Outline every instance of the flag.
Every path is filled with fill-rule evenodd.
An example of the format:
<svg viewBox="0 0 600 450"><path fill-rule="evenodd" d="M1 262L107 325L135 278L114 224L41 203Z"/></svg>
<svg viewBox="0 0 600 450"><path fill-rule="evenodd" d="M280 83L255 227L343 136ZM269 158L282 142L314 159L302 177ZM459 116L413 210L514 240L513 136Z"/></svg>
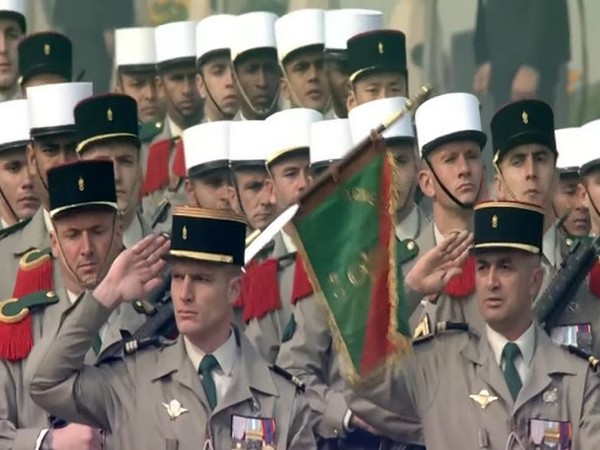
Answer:
<svg viewBox="0 0 600 450"><path fill-rule="evenodd" d="M334 171L334 175L315 189L312 196L301 199L301 207L293 222L298 250L316 295L325 305L336 348L340 353L344 372L349 381L353 383L367 378L392 358L398 358L410 351L411 334L408 320L409 312L404 300L401 271L396 262L397 254L395 232L396 199L394 187L395 162L392 155L386 151L384 141L379 138L372 142L370 147L345 166Z"/></svg>

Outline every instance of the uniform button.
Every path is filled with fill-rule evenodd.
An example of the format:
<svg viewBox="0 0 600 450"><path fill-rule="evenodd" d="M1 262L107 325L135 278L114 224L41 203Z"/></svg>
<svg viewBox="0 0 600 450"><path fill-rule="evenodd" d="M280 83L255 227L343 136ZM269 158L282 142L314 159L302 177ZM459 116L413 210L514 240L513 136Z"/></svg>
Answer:
<svg viewBox="0 0 600 450"><path fill-rule="evenodd" d="M336 437L339 435L339 433L338 429L335 429L334 427L333 432Z"/></svg>

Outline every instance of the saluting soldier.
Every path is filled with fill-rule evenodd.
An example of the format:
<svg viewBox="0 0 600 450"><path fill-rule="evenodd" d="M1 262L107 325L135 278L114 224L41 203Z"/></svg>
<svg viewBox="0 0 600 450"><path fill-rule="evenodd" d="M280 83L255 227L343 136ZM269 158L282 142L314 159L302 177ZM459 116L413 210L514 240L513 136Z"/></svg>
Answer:
<svg viewBox="0 0 600 450"><path fill-rule="evenodd" d="M180 205L186 202L184 190L185 166L177 162L183 162L183 151L180 140L184 129L200 123L202 118L202 102L196 87L196 21L173 22L155 28L155 37L159 96L165 102L166 114L165 124L161 133L155 137L149 149L148 160L142 193L144 197L143 202L144 215L151 222L161 204L165 199L173 205Z"/></svg>
<svg viewBox="0 0 600 450"><path fill-rule="evenodd" d="M374 374L373 382L355 385L357 394L368 398L403 417L421 419L426 446L429 450L468 448L508 449L535 448L595 448L600 421L600 381L587 362L554 345L533 319L532 303L540 288L544 277L542 246L545 211L533 205L513 202L489 202L478 205L475 210L473 256L476 261L475 281L477 302L486 326L478 333L463 323L440 324L447 327L432 328L432 333L415 343L412 355L381 368L380 374ZM435 264L423 264L419 267L416 263L414 280L421 280L423 287L431 281L424 294L435 292L444 285L448 267L440 268ZM434 248L434 260L449 262L450 258ZM351 408L355 403L354 395L349 395ZM431 262L433 258L423 258L422 262Z"/></svg>
<svg viewBox="0 0 600 450"><path fill-rule="evenodd" d="M0 123L11 124L0 129L0 235L10 232L10 227L23 220L31 218L39 208L40 203L33 186L32 178L27 166L26 149L29 142L29 119L27 105L27 100L15 100L0 103Z"/></svg>
<svg viewBox="0 0 600 450"><path fill-rule="evenodd" d="M577 127L559 129L555 131L555 137L558 154L557 161L557 166L559 178L554 193L553 202L553 209L561 231L569 238L588 236L590 232L590 214L588 208L584 204L583 197L579 191L580 176L579 171L585 151L581 130Z"/></svg>
<svg viewBox="0 0 600 450"><path fill-rule="evenodd" d="M379 11L373 10L348 8L325 11L325 69L327 80L331 94L332 106L329 112L325 114L325 118L346 118L348 113L347 103L350 86L349 80L350 72L347 48L347 41L354 36L367 32L383 28L383 14Z"/></svg>
<svg viewBox="0 0 600 450"><path fill-rule="evenodd" d="M235 18L234 25L235 31L231 37L230 48L234 79L239 97L240 108L233 120L263 120L278 110L279 94L279 80L280 76L277 58L277 49L274 28L277 17L274 13L258 11L240 15Z"/></svg>
<svg viewBox="0 0 600 450"><path fill-rule="evenodd" d="M69 38L59 33L53 32L40 32L28 36L20 42L18 49L19 55L19 70L20 76L19 81L21 88L22 94L25 98L27 88L34 86L56 83L63 83L72 81L72 44Z"/></svg>
<svg viewBox="0 0 600 450"><path fill-rule="evenodd" d="M196 46L197 68L196 85L204 104L204 112L202 122L233 119L239 109L239 99L233 77L229 39L238 31L234 29L236 21L235 15L219 14L207 17L199 22L196 29Z"/></svg>
<svg viewBox="0 0 600 450"><path fill-rule="evenodd" d="M137 114L139 122L141 147L141 164L143 176L145 175L148 157L148 147L155 137L163 131L164 123L164 105L159 101L158 94L156 64L157 64L154 27L140 27L138 28L124 28L115 30L115 63L116 73L115 92L131 96L137 103Z"/></svg>
<svg viewBox="0 0 600 450"><path fill-rule="evenodd" d="M280 82L280 90L284 98L294 107L302 107L314 109L324 114L329 110L331 103L331 96L328 85L324 65L325 21L325 11L318 9L305 9L291 12L283 16L276 21L274 26L276 38L279 63L282 74Z"/></svg>
<svg viewBox="0 0 600 450"><path fill-rule="evenodd" d="M0 33L5 37L2 46L2 52L5 54L3 62L6 66L0 77L0 102L22 98L22 94L18 83L19 71L19 62L18 45L24 37L27 31L26 16L26 4L25 0L2 0L0 3Z"/></svg>
<svg viewBox="0 0 600 450"><path fill-rule="evenodd" d="M347 47L350 74L349 79L350 89L347 101L347 106L349 111L355 107L369 101L387 97L408 96L408 73L406 59L406 41L405 36L402 32L395 30L375 30L356 35L348 40Z"/></svg>
<svg viewBox="0 0 600 450"><path fill-rule="evenodd" d="M80 100L92 94L92 83L59 83L50 85L31 87L27 91L30 133L31 140L27 148L28 169L33 179L34 188L42 207L34 215L30 221L22 221L5 233L0 241L0 298L6 298L12 295L20 260L30 251L47 249L50 245L49 232L51 224L49 217L49 200L47 174L50 169L57 166L76 159L73 108Z"/></svg>
<svg viewBox="0 0 600 450"><path fill-rule="evenodd" d="M52 344L32 369L34 373L31 389L33 399L55 414L67 420L82 421L111 431L121 448L164 448L195 449L199 446L218 449L259 448L312 449L316 446L309 422L307 405L295 386L279 374L290 375L267 367L244 335L231 326L231 306L240 290L241 267L243 263L246 223L242 216L233 213L181 206L174 213L171 249L164 236L151 236L122 253L98 287L83 297L64 320ZM160 273L166 264L162 257L167 253L172 261L172 292L177 325L181 334L177 340L155 349L140 350L132 356L96 367L82 367L84 352L112 310L119 305L145 296L161 282Z"/></svg>
<svg viewBox="0 0 600 450"><path fill-rule="evenodd" d="M102 278L121 249L122 228L118 214L112 163L108 161L87 161L67 164L51 169L48 173L50 204L49 213L53 226L51 233L52 251L33 254L21 273L28 285L23 285L19 297L8 299L0 304L0 332L4 338L0 348L0 380L4 394L1 400L0 448L34 449L39 448L65 449L72 445L82 449L97 448L101 441L98 431L87 426L73 424L62 427L50 415L33 403L29 395L29 384L24 373L25 365L35 358L35 352L31 352L33 346L44 346L43 340L51 340L59 325L62 315L71 308L85 289L93 288ZM93 364L102 358L105 349L122 338L123 329L131 334L144 321L144 317L134 311L129 303L116 310L102 327L87 352L86 363Z"/></svg>
<svg viewBox="0 0 600 450"><path fill-rule="evenodd" d="M243 295L244 319L248 324L246 334L262 356L270 363L275 363L283 337L294 328L291 316L297 292L303 285L295 283L297 269L296 260L297 249L285 228L276 234L272 253L270 258L246 272ZM266 165L273 183L277 212L281 213L297 201L299 197L311 184L309 151L311 124L322 120L322 114L314 110L305 108L294 108L276 113L265 121L270 135L266 153ZM303 279L307 281L305 273Z"/></svg>

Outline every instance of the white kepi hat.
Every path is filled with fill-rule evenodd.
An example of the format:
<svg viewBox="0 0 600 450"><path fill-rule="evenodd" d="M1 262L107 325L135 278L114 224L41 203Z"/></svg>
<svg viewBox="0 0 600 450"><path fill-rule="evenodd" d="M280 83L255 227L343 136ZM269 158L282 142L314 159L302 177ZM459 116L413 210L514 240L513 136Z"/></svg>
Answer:
<svg viewBox="0 0 600 450"><path fill-rule="evenodd" d="M268 131L269 141L267 145L266 162L269 165L282 156L301 149L309 150L311 139L311 125L315 122L323 120L323 115L318 111L308 108L294 108L278 112L268 117L265 121L268 126Z"/></svg>
<svg viewBox="0 0 600 450"><path fill-rule="evenodd" d="M344 52L347 48L347 41L351 38L359 34L376 30L383 29L384 25L383 15L381 11L365 9L357 9L349 8L326 11L325 16L325 50L333 52Z"/></svg>
<svg viewBox="0 0 600 450"><path fill-rule="evenodd" d="M197 176L208 171L229 167L229 138L231 121L215 121L200 124L190 127L183 131L182 135L187 174L191 177Z"/></svg>
<svg viewBox="0 0 600 450"><path fill-rule="evenodd" d="M233 62L241 55L251 50L266 49L277 49L274 26L278 16L273 13L260 11L243 14L236 17L234 26L235 32L232 36L231 43L231 58Z"/></svg>
<svg viewBox="0 0 600 450"><path fill-rule="evenodd" d="M332 163L341 159L345 156L352 147L349 119L332 119L312 123L311 128L310 157L311 168L320 168L328 166Z"/></svg>
<svg viewBox="0 0 600 450"><path fill-rule="evenodd" d="M157 63L159 67L173 63L181 62L185 62L189 60L195 61L196 57L196 27L197 23L194 21L182 21L178 22L174 22L161 25L155 28L155 39Z"/></svg>
<svg viewBox="0 0 600 450"><path fill-rule="evenodd" d="M600 167L600 145L598 144L600 141L600 119L596 119L583 125L580 129L581 133L581 140L583 144L582 153L580 173L582 176L591 170Z"/></svg>
<svg viewBox="0 0 600 450"><path fill-rule="evenodd" d="M10 126L0 127L0 152L18 148L24 148L30 140L30 132L28 107L26 99L0 102L0 123L10 124Z"/></svg>
<svg viewBox="0 0 600 450"><path fill-rule="evenodd" d="M284 62L291 54L297 50L308 47L319 46L323 47L325 43L325 11L318 9L301 9L287 14L283 16L276 21L274 26L277 46L278 57L280 62Z"/></svg>
<svg viewBox="0 0 600 450"><path fill-rule="evenodd" d="M233 121L230 126L229 149L229 154L230 164L233 169L245 167L258 167L265 168L265 163L267 130L268 130L266 122L262 120L247 120L245 121Z"/></svg>
<svg viewBox="0 0 600 450"><path fill-rule="evenodd" d="M150 66L154 67L157 61L156 55L155 36L155 29L151 27L137 27L133 28L123 28L115 30L115 66L123 68L146 68L143 66Z"/></svg>
<svg viewBox="0 0 600 450"><path fill-rule="evenodd" d="M360 105L349 111L348 115L350 131L353 145L357 144L369 136L372 130L377 128L383 123L390 119L393 115L403 109L408 99L404 97L391 97L370 101ZM381 134L385 140L405 141L411 143L415 142L415 136L410 113L405 113L401 118L397 120Z"/></svg>
<svg viewBox="0 0 600 450"><path fill-rule="evenodd" d="M479 100L474 95L467 93L449 93L430 98L417 109L415 116L415 121L417 132L418 144L423 156L436 147L444 143L464 139L477 141L482 149L487 140L486 135L482 132Z"/></svg>
<svg viewBox="0 0 600 450"><path fill-rule="evenodd" d="M570 128L555 129L555 140L558 153L557 164L560 174L578 174L580 166L585 160L582 135L580 127L572 127Z"/></svg>
<svg viewBox="0 0 600 450"><path fill-rule="evenodd" d="M27 8L25 0L0 0L0 15L9 15L14 16L19 23L22 29L22 33L26 33L27 30L26 25L26 14Z"/></svg>
<svg viewBox="0 0 600 450"><path fill-rule="evenodd" d="M197 24L196 31L196 58L199 63L203 63L208 58L214 54L225 52L229 53L231 44L230 42L235 32L235 16L227 14L218 14L206 17Z"/></svg>
<svg viewBox="0 0 600 450"><path fill-rule="evenodd" d="M27 92L30 132L32 138L69 132L73 132L75 127L74 112L75 106L82 100L93 95L93 90L92 83L86 82L70 82L36 86L27 88Z"/></svg>

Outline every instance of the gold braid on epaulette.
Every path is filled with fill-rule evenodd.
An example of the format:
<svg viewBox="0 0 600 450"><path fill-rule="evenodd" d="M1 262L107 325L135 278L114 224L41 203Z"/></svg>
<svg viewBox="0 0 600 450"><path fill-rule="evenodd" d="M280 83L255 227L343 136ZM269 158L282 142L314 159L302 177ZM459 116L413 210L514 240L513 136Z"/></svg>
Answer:
<svg viewBox="0 0 600 450"><path fill-rule="evenodd" d="M26 271L32 270L38 267L43 264L49 259L51 258L51 248L49 247L43 250L33 249L27 252L22 256L19 262L19 269Z"/></svg>

